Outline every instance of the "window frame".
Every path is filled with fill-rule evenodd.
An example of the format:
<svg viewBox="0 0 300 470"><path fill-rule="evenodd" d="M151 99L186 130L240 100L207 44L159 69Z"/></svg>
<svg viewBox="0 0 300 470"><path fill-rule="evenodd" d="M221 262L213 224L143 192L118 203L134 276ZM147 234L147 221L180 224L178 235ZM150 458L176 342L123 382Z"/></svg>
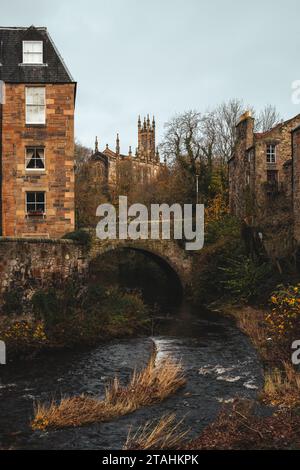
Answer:
<svg viewBox="0 0 300 470"><path fill-rule="evenodd" d="M266 160L267 164L276 164L277 162L277 145L274 143L267 143L266 146ZM269 152L269 148L271 147L275 150L273 152ZM274 161L272 158L273 155Z"/></svg>
<svg viewBox="0 0 300 470"><path fill-rule="evenodd" d="M46 124L46 87L44 86L25 86L25 121L26 125L36 125L45 126ZM43 105L37 104L28 104L28 91L30 90L34 90L36 89L42 89L44 92L43 96L44 100L44 104ZM43 115L43 122L39 121L33 121L29 120L28 115L28 107L43 107L44 112Z"/></svg>
<svg viewBox="0 0 300 470"><path fill-rule="evenodd" d="M31 146L26 146L25 149L25 170L29 172L43 172L43 174L46 170L46 151L45 146L39 146L33 145ZM44 154L43 159L44 167L42 168L29 168L28 169L27 164L30 160L27 159L27 151L31 149L36 151L39 150L43 150Z"/></svg>
<svg viewBox="0 0 300 470"><path fill-rule="evenodd" d="M23 40L22 43L22 64L27 65L43 65L44 63L44 44L42 40ZM30 43L41 44L41 52L25 52L24 48L25 44L27 44ZM32 55L41 56L41 62L28 62L23 59L27 56L25 55Z"/></svg>
<svg viewBox="0 0 300 470"><path fill-rule="evenodd" d="M277 184L279 183L279 175L278 170L274 169L268 169L267 172L267 183L272 184L274 183ZM271 175L275 176L275 178L270 178L270 174Z"/></svg>
<svg viewBox="0 0 300 470"><path fill-rule="evenodd" d="M46 191L44 190L34 190L36 191L30 190L26 190L25 193L25 211L26 217L39 217L39 216L44 218L46 216L47 206L47 200ZM28 210L28 204L33 204L37 205L38 203L36 200L36 196L34 203L29 203L27 199L29 193L35 193L33 194L42 193L44 196L44 203L43 201L44 208L43 212L35 210L36 211L30 212Z"/></svg>

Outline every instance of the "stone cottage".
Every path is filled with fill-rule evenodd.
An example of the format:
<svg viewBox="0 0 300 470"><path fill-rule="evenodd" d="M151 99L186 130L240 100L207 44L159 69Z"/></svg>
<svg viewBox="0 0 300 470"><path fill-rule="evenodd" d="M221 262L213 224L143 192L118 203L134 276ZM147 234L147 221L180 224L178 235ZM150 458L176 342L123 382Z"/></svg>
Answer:
<svg viewBox="0 0 300 470"><path fill-rule="evenodd" d="M279 258L292 252L300 239L300 126L300 115L280 123L268 131L261 133L254 132L254 120L251 113L247 112L241 116L236 129L236 143L233 157L228 161L229 171L229 201L231 212L243 220L248 225L256 229L263 241L268 254L274 258Z"/></svg>

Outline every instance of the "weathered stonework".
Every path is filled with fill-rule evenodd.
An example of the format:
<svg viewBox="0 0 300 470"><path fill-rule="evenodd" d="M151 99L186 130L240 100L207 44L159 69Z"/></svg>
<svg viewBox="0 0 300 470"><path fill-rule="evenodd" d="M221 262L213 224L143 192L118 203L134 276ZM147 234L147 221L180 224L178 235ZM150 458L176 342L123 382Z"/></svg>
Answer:
<svg viewBox="0 0 300 470"><path fill-rule="evenodd" d="M300 241L300 222L297 222L300 204L300 187L299 170L300 161L298 153L298 133L293 131L300 125L300 115L277 125L268 132L254 133L254 120L249 113L245 113L241 118L237 126L237 135L234 155L229 162L229 200L231 212L260 232L267 252L271 258L278 258L291 254L295 247L295 240ZM271 163L267 161L267 149L268 145L274 145L276 150L276 161ZM294 151L291 139L295 140Z"/></svg>
<svg viewBox="0 0 300 470"><path fill-rule="evenodd" d="M25 124L25 84L6 84L6 103L3 107L2 146L2 236L29 237L35 236L48 238L59 237L74 229L74 100L75 84L46 84L46 126L30 126ZM46 191L46 216L34 217L26 215L25 198L26 191ZM45 170L38 171L26 170L25 161L25 149L29 146L45 146Z"/></svg>
<svg viewBox="0 0 300 470"><path fill-rule="evenodd" d="M293 204L294 226L294 237L297 243L300 244L300 128L298 127L293 131L292 136L293 155L292 166L290 172L292 177L293 199Z"/></svg>
<svg viewBox="0 0 300 470"><path fill-rule="evenodd" d="M184 250L180 248L176 242L167 240L160 241L142 240L110 240L102 241L93 237L90 244L86 245L69 240L57 240L53 239L45 240L6 238L0 238L0 306L1 304L1 295L5 292L20 288L26 297L36 290L49 287L54 282L62 283L75 276L81 277L84 284L88 279L90 265L97 257L101 263L101 256L108 252L119 249L128 249L140 251L152 258L172 275L177 277L183 288L187 287L191 281L192 263L192 257Z"/></svg>
<svg viewBox="0 0 300 470"><path fill-rule="evenodd" d="M142 123L139 117L138 122L138 145L134 157L130 146L128 154L121 153L120 148L120 142L119 135L117 135L115 151L112 151L107 145L103 152L99 152L97 139L96 137L95 151L88 162L91 168L91 175L94 184L98 182L109 189L112 194L115 187L122 178L128 179L132 185L132 183L148 182L155 179L158 175L162 165L160 161L159 153L155 146L155 129L156 125L154 119L151 124L149 117Z"/></svg>
<svg viewBox="0 0 300 470"><path fill-rule="evenodd" d="M72 241L66 240L44 240L8 238L0 238L0 294L6 291L20 287L25 291L32 289L45 288L54 280L62 282L76 274L85 275L87 268L86 259L83 254L83 250L82 246Z"/></svg>
<svg viewBox="0 0 300 470"><path fill-rule="evenodd" d="M170 272L172 271L178 278L183 288L187 287L191 283L192 263L192 256L184 249L180 248L176 241L170 240L104 240L100 240L94 237L88 255L89 262L94 259L108 252L123 249L128 249L142 252L156 261L164 269Z"/></svg>
<svg viewBox="0 0 300 470"><path fill-rule="evenodd" d="M5 101L0 107L0 235L8 237L17 237L58 238L74 229L74 112L76 84L73 80L46 29L33 27L27 28L18 27L12 28L0 27L0 78L5 84ZM31 54L28 59L26 47L41 46L39 60ZM42 156L36 165L36 150L42 152ZM31 199L26 202L26 193L29 198L34 197L34 204ZM26 164L26 148L29 156Z"/></svg>

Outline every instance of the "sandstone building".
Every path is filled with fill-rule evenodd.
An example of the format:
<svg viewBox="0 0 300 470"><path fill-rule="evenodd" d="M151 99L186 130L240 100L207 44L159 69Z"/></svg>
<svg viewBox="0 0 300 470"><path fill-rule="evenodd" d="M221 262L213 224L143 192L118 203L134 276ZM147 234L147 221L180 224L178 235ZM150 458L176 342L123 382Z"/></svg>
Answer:
<svg viewBox="0 0 300 470"><path fill-rule="evenodd" d="M18 237L57 238L74 229L74 113L76 85L54 44L46 28L32 27L28 28L0 27L0 78L5 84L5 101L0 106L0 182L1 188L0 211L0 235Z"/></svg>
<svg viewBox="0 0 300 470"><path fill-rule="evenodd" d="M101 153L99 150L97 137L95 144L95 150L91 157L89 162L92 169L92 174L99 182L102 178L103 184L107 184L108 188L112 190L117 184L122 175L135 182L145 182L153 180L157 176L161 166L159 152L155 145L155 118L150 122L149 114L142 122L139 116L138 121L138 145L134 156L130 146L128 154L121 153L119 135L117 134L115 151L111 150L108 145Z"/></svg>
<svg viewBox="0 0 300 470"><path fill-rule="evenodd" d="M249 112L241 116L236 129L236 143L233 157L229 161L229 201L231 212L244 220L246 224L256 229L262 239L269 255L275 259L290 253L300 241L300 123L300 114L277 125L267 132L259 133L254 132L254 120Z"/></svg>

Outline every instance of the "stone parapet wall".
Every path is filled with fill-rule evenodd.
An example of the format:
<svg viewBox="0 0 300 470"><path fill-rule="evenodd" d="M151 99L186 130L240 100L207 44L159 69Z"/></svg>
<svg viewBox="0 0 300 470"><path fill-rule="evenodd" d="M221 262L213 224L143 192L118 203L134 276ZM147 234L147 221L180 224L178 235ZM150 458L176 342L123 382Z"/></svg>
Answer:
<svg viewBox="0 0 300 470"><path fill-rule="evenodd" d="M6 291L21 288L25 290L45 287L54 281L62 282L73 275L80 274L84 274L87 268L87 264L83 246L73 241L68 240L40 239L28 239L8 238L0 237L0 294Z"/></svg>

